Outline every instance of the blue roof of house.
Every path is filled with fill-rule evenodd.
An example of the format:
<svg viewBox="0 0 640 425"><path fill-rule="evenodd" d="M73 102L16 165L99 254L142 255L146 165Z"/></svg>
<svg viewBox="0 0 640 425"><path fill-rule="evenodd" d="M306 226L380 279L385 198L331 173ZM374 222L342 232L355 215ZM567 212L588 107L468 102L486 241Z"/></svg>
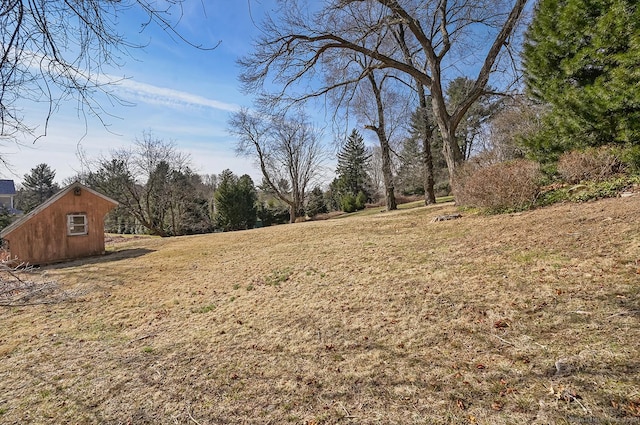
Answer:
<svg viewBox="0 0 640 425"><path fill-rule="evenodd" d="M0 195L15 195L16 193L14 182L13 180L0 180Z"/></svg>

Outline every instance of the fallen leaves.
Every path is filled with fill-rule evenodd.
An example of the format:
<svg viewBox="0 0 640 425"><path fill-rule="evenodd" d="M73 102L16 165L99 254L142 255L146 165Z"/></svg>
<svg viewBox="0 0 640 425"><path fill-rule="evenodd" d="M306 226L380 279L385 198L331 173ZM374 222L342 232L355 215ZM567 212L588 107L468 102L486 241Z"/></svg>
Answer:
<svg viewBox="0 0 640 425"><path fill-rule="evenodd" d="M585 412L591 414L592 412L581 402L582 396L573 389L561 385L556 389L553 388L553 385L551 385L549 390L549 394L554 396L559 400L565 401L568 403L574 402L578 404Z"/></svg>
<svg viewBox="0 0 640 425"><path fill-rule="evenodd" d="M620 401L616 401L612 400L611 405L614 409L618 410L625 416L640 417L640 398L634 401L630 400Z"/></svg>
<svg viewBox="0 0 640 425"><path fill-rule="evenodd" d="M498 329L510 327L510 320L508 319L502 318L504 319L500 319L494 322L494 328Z"/></svg>

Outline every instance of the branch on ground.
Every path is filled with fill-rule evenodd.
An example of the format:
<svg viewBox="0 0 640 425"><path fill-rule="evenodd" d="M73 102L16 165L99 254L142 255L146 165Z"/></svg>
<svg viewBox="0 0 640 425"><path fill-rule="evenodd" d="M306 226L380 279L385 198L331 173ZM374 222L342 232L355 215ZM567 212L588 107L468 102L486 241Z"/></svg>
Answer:
<svg viewBox="0 0 640 425"><path fill-rule="evenodd" d="M11 307L60 303L74 299L81 295L80 291L69 291L63 290L58 282L47 278L46 274L29 265L23 264L16 266L10 266L5 262L0 262L0 307Z"/></svg>

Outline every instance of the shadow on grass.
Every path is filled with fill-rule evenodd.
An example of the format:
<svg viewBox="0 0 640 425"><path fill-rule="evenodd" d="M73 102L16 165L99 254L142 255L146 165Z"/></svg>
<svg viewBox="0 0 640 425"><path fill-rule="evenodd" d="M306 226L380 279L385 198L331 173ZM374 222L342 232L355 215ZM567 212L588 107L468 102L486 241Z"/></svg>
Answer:
<svg viewBox="0 0 640 425"><path fill-rule="evenodd" d="M140 257L155 251L155 250L144 248L133 248L131 249L125 249L114 251L108 251L102 255L90 257L44 266L43 269L49 269L53 270L84 265L107 263L111 262Z"/></svg>

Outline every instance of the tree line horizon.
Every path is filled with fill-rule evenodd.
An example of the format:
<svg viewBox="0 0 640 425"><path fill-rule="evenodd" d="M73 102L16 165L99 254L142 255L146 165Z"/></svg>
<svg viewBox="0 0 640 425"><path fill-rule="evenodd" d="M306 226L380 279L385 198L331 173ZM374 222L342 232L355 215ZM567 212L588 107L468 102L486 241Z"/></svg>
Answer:
<svg viewBox="0 0 640 425"><path fill-rule="evenodd" d="M371 133L377 139L376 168L387 210L397 209L396 192L423 192L426 205L436 202L436 191L451 191L460 170L470 162L493 164L525 158L539 162L552 179L554 164L564 152L613 144L634 147L640 142L640 12L637 4L629 0L481 0L477 1L359 0L337 0L311 6L305 0L280 0L273 12L257 23L261 32L250 53L239 59L241 90L255 97L255 107L230 114L228 132L236 138L236 152L254 160L261 170L263 188L288 207L290 223L302 215L325 157L317 130L304 111L314 101L323 103L336 128L357 128ZM2 134L25 130L11 106L19 87L37 90L32 81L45 81L63 85L69 93L97 109L90 95L102 87L82 86L76 63L57 53L58 42L76 30L87 40L83 54L91 56L94 74L108 57L89 54L124 51L126 44L104 20L105 12L121 13L120 6L97 0L88 1L94 7L71 12L51 4L49 9L33 10L19 2L4 5L5 35L12 41L13 50L5 49L1 64L3 83ZM42 55L50 55L64 72L56 79L43 67L37 75L22 66L20 51L43 40ZM338 204L346 211L373 199L364 185L354 194L341 175L329 187L343 192ZM49 33L36 27L52 15L68 21L74 13L82 18L78 24ZM173 32L169 17L153 1L129 0ZM11 16L27 16L18 24L9 25ZM340 150L348 145L350 136L341 137ZM374 157L373 152L359 159L368 164ZM173 0L171 6L182 8L183 0Z"/></svg>

